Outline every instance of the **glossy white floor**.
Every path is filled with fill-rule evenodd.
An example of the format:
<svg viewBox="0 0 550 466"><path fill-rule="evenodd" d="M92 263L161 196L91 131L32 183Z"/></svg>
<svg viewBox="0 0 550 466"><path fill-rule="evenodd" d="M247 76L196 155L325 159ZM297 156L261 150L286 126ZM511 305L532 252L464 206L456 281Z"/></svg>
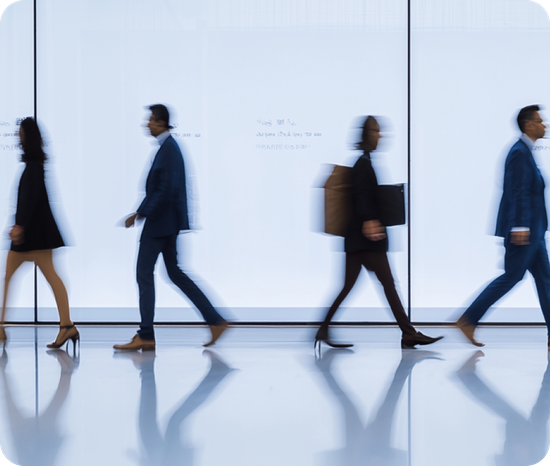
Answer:
<svg viewBox="0 0 550 466"><path fill-rule="evenodd" d="M353 350L323 350L321 359L314 357L311 328L234 328L210 351L203 351L201 344L207 337L205 328L158 328L156 353L114 353L111 344L128 340L136 329L116 327L82 327L80 357L72 358L72 351L46 351L45 344L55 338L56 328L8 328L10 341L0 360L0 441L4 454L15 463L25 466L228 465L249 466L339 466L372 465L446 466L531 465L541 461L549 448L547 424L550 416L550 374L545 330L541 328L481 328L477 337L486 343L483 353L465 343L455 329L424 329L426 334L446 336L428 350L400 351L398 330L391 328L342 328L334 330L335 339L355 342Z"/></svg>

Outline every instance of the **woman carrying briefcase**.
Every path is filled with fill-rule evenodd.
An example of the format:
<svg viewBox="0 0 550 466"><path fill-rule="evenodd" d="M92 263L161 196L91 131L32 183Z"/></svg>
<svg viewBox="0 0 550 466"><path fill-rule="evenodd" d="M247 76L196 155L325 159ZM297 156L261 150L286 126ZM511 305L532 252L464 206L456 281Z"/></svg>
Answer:
<svg viewBox="0 0 550 466"><path fill-rule="evenodd" d="M382 285L390 308L402 332L401 347L405 349L412 349L417 345L427 345L437 341L443 337L429 337L417 331L412 325L406 314L396 289L387 256L388 240L385 227L380 220L380 210L377 178L370 159L371 152L375 151L381 138L379 122L372 115L363 119L361 139L355 147L363 152L351 170L351 215L345 236L345 269L344 286L329 310L315 337L314 348L324 342L331 347L346 348L354 345L347 343L335 343L329 339L329 325L334 315L355 284L363 266L374 273Z"/></svg>

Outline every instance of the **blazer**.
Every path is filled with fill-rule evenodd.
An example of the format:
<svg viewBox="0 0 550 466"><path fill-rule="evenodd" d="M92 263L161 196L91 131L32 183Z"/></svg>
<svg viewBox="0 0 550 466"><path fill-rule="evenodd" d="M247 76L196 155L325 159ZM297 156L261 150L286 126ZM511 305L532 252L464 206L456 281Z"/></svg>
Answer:
<svg viewBox="0 0 550 466"><path fill-rule="evenodd" d="M19 252L49 249L54 249L65 245L52 213L46 188L44 165L37 161L27 162L19 182L15 220L15 224L24 227L24 242L19 245L11 244L11 250Z"/></svg>
<svg viewBox="0 0 550 466"><path fill-rule="evenodd" d="M498 212L496 230L496 235L508 240L512 227L528 227L530 231L530 241L543 239L548 226L547 214L544 195L545 185L544 180L530 150L520 138L511 148L506 158L505 167L503 192Z"/></svg>
<svg viewBox="0 0 550 466"><path fill-rule="evenodd" d="M363 222L370 220L379 220L377 197L377 190L378 184L375 172L372 166L370 157L370 153L366 152L358 159L351 170L352 200L353 208L348 230L345 237L345 252L372 251L387 251L388 247L388 238L378 241L372 241L368 239L363 235L362 230Z"/></svg>
<svg viewBox="0 0 550 466"><path fill-rule="evenodd" d="M159 237L177 234L182 230L189 230L185 169L183 156L179 146L171 134L162 144L155 157L146 180L146 195L136 212L146 218L141 237Z"/></svg>

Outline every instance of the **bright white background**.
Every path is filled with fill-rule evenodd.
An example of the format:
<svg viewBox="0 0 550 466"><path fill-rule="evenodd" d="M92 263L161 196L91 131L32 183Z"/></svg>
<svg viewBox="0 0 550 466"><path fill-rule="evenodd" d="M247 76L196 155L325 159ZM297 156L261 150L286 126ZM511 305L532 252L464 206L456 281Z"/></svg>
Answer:
<svg viewBox="0 0 550 466"><path fill-rule="evenodd" d="M349 157L350 127L358 114L384 114L392 120L395 137L382 154L381 181L406 181L406 1L382 3L373 10L362 2L318 2L308 15L308 2L281 8L261 2L241 2L226 10L220 5L200 6L196 2L142 1L130 3L57 1L39 2L38 115L48 128L58 190L74 247L66 250L62 258L70 287L73 308L114 309L100 314L102 319L125 318L122 309L137 307L137 292L133 275L138 231L115 228L117 221L136 207L142 195L143 177L157 146L141 127L148 114L142 107L157 102L168 103L174 110L175 135L185 152L200 229L181 238L182 262L219 306L231 308L233 318L284 320L316 319L341 284L343 254L334 252L341 242L317 233L320 188L316 188L323 163L344 163ZM156 306L169 309L188 305L159 278ZM370 286L348 303L357 306L383 306ZM394 255L396 278L406 284L406 250ZM53 307L50 293L39 293L41 306ZM174 315L173 319L195 319L193 311Z"/></svg>
<svg viewBox="0 0 550 466"><path fill-rule="evenodd" d="M454 309L469 305L482 288L502 272L504 249L501 241L493 236L502 183L504 159L509 148L520 135L515 118L520 107L536 103L546 106L550 105L550 63L547 58L550 41L550 24L546 13L540 6L528 1L479 1L449 0L443 2L426 0L413 3L411 108L412 138L411 168L412 222L411 276L413 313L415 320L439 321L458 317ZM487 316L488 321L543 321L533 281L530 276L496 305L500 309ZM540 140L535 157L547 181L550 173L550 145ZM544 113L550 119L550 110Z"/></svg>
<svg viewBox="0 0 550 466"><path fill-rule="evenodd" d="M51 159L50 192L58 220L69 245L57 257L76 318L90 320L135 320L137 303L134 266L139 231L114 226L138 205L146 171L157 146L140 128L148 114L142 107L157 102L168 103L174 111L175 133L185 153L198 231L181 236L182 265L204 287L216 306L232 308L231 318L249 320L317 320L341 285L343 257L339 240L319 234L320 179L325 163L349 163L357 154L349 150L355 116L367 114L385 115L392 124L375 163L381 183L406 181L407 63L406 1L291 2L244 1L240 2L150 1L121 2L52 0L38 3L38 115L47 136ZM502 250L492 233L503 157L518 133L511 121L518 108L529 103L548 103L548 67L545 55L549 26L545 10L528 0L417 1L412 2L412 152L412 299L414 320L447 320L456 308L464 307L487 282L500 273ZM2 73L2 103L0 120L9 122L32 113L32 2L23 0L9 7L1 21L1 60L15 73ZM384 307L366 273L338 318L344 320L388 320L388 312L373 310ZM533 287L528 279L489 317L498 320L542 320ZM406 228L392 229L390 259L403 301L408 301ZM162 265L157 283L159 319L196 320L194 311L171 312L188 304L163 281ZM17 178L17 151L1 151L1 214L8 219L9 198ZM14 290L12 304L16 309L32 305L32 275L27 271L24 282ZM39 297L42 319L55 319L53 297L41 279ZM548 164L545 147L536 153L543 171Z"/></svg>
<svg viewBox="0 0 550 466"><path fill-rule="evenodd" d="M8 7L0 17L0 61L1 65L0 80L0 216L0 268L3 281L6 254L9 245L6 226L13 224L12 217L15 211L15 190L22 167L19 163L20 152L17 147L20 140L12 135L18 131L17 119L33 115L34 109L33 87L34 83L33 68L33 42L32 1L22 1ZM33 306L34 301L32 268L28 263L18 276L14 277L14 287L26 290L26 292L15 293L10 301L14 309L9 317L19 320L28 320L33 318Z"/></svg>

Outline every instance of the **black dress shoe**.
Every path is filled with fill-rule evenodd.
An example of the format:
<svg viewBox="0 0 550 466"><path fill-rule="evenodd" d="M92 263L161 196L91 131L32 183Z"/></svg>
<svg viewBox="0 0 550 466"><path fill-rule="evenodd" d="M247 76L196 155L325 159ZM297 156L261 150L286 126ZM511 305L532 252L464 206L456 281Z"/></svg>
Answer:
<svg viewBox="0 0 550 466"><path fill-rule="evenodd" d="M428 345L436 342L442 339L444 336L434 337L430 337L425 335L418 331L415 335L403 335L401 342L401 349L415 349L415 345Z"/></svg>

